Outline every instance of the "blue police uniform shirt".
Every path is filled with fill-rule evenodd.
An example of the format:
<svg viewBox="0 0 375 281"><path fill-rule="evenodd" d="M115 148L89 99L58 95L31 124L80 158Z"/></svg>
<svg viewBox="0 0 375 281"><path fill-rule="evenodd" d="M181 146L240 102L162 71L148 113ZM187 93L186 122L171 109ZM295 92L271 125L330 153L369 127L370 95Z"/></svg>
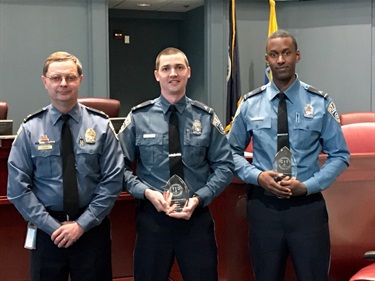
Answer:
<svg viewBox="0 0 375 281"><path fill-rule="evenodd" d="M60 225L46 210L63 211L63 193L61 151L61 130L63 122L60 118L61 114L54 106L50 105L27 119L21 125L17 136L12 146L8 161L8 170L9 174L7 196L26 220L35 224L38 228L51 235ZM78 104L68 113L71 117L68 122L74 139L74 148L80 204L80 208L86 208L84 212L76 221L86 231L99 224L111 209L122 188L124 163L120 144L111 126L108 117L103 113Z"/></svg>
<svg viewBox="0 0 375 281"><path fill-rule="evenodd" d="M284 92L287 97L287 103L290 149L296 159L297 167L297 179L305 184L307 188L307 194L317 193L329 187L335 180L349 165L349 152L342 132L338 114L332 100L328 95L324 95L296 77L296 81ZM272 170L277 147L277 120L278 100L276 95L280 92L272 81L259 89L256 94L249 93L249 97L242 102L238 109L230 131L228 137L232 149L235 166L235 172L242 181L257 185L258 176L263 171ZM251 139L253 146L253 160L250 164L243 155ZM325 164L320 168L318 157L322 151L328 155Z"/></svg>
<svg viewBox="0 0 375 281"><path fill-rule="evenodd" d="M196 194L200 196L205 207L232 181L234 165L229 145L224 134L224 130L217 116L212 109L185 96L175 104L178 112L181 145L184 174L184 179L189 187L190 195ZM170 177L168 151L168 141L169 103L162 95L157 98L135 107L128 115L118 135L125 155L125 189L136 198L144 200L144 193L147 188L163 192L167 181ZM131 165L136 160L136 176L131 169Z"/></svg>

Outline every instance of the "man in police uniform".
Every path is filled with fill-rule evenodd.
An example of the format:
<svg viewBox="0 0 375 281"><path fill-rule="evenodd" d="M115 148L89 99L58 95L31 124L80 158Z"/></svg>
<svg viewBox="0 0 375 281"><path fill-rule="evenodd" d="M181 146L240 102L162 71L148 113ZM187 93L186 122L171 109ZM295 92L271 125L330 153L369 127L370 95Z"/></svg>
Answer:
<svg viewBox="0 0 375 281"><path fill-rule="evenodd" d="M35 114L28 116L20 127L9 156L8 168L9 174L7 196L29 224L28 237L24 246L31 249L31 280L68 280L69 273L72 281L95 281L112 280L110 224L107 216L122 188L123 172L124 163L119 142L106 114L77 103L79 88L83 77L81 64L75 56L65 52L55 52L46 59L43 70L42 81L51 99L51 104ZM75 217L70 217L65 213L63 205L63 179L61 133L63 122L62 115L68 115L68 122L73 140L79 210Z"/></svg>
<svg viewBox="0 0 375 281"><path fill-rule="evenodd" d="M134 255L134 279L140 281L167 281L169 272L176 256L184 281L217 281L217 249L214 230L214 224L208 206L231 181L234 166L228 142L224 134L223 127L213 109L191 99L186 96L186 85L190 75L188 60L183 52L174 48L167 48L157 55L154 74L161 87L161 95L157 98L134 107L127 117L119 133L119 139L125 155L125 189L140 201L137 213L137 236ZM173 104L177 109L181 144L184 180L189 188L189 200L181 212L175 212L175 208L163 194L166 184L170 177L169 158L175 155L169 155L168 119L171 113L168 108ZM136 175L131 171L132 162L136 162Z"/></svg>
<svg viewBox="0 0 375 281"><path fill-rule="evenodd" d="M295 38L288 32L279 29L267 39L265 58L272 71L273 78L271 82L246 95L238 110L228 137L232 149L235 165L235 172L241 180L249 184L247 213L249 224L249 243L251 260L256 280L265 280L270 281L283 280L287 257L291 255L298 281L327 281L330 261L330 244L327 212L325 202L321 192L332 184L335 180L349 165L349 153L342 132L337 111L332 99L326 94L300 81L295 72L296 63L301 59ZM277 150L277 116L279 100L277 94L281 92L286 95L288 133L290 148L297 165L297 173L280 180L283 175L273 170L273 164ZM252 139L253 146L253 160L250 164L244 157L244 151ZM318 158L321 151L329 155L324 166L320 168Z"/></svg>

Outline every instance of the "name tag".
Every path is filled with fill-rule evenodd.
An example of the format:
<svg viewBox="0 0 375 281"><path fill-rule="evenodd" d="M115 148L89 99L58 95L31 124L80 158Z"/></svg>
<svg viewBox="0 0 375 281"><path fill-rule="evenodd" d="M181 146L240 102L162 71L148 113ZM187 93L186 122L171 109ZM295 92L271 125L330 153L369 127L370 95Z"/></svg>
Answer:
<svg viewBox="0 0 375 281"><path fill-rule="evenodd" d="M157 136L154 134L144 134L143 137L145 139L151 138L155 138Z"/></svg>
<svg viewBox="0 0 375 281"><path fill-rule="evenodd" d="M264 117L255 117L251 118L251 121L260 121L264 120Z"/></svg>
<svg viewBox="0 0 375 281"><path fill-rule="evenodd" d="M36 238L37 230L36 226L29 222L28 221L27 232L24 247L24 248L29 249L31 250L36 249Z"/></svg>
<svg viewBox="0 0 375 281"><path fill-rule="evenodd" d="M38 150L51 150L52 149L52 145L39 145L38 148Z"/></svg>

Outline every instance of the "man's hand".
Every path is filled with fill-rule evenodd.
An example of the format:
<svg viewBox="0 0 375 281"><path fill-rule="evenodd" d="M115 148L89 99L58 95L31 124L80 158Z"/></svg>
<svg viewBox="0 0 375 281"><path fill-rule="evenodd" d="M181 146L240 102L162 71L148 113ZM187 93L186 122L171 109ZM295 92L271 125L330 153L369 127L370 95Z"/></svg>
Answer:
<svg viewBox="0 0 375 281"><path fill-rule="evenodd" d="M145 196L154 206L158 212L163 212L167 213L170 207L170 204L172 196L169 192L166 192L162 194L161 192L150 189L146 189L145 192Z"/></svg>
<svg viewBox="0 0 375 281"><path fill-rule="evenodd" d="M199 199L195 197L191 197L193 198L189 198L182 210L181 212L174 212L174 210L176 206L174 204L171 208L167 214L168 215L173 218L189 220L191 217L195 209L199 204Z"/></svg>
<svg viewBox="0 0 375 281"><path fill-rule="evenodd" d="M56 245L60 248L67 248L74 244L83 234L84 232L83 228L76 222L74 221L67 221L62 223L62 224L57 230L52 233L51 238L51 239L54 243Z"/></svg>
<svg viewBox="0 0 375 281"><path fill-rule="evenodd" d="M284 175L274 171L263 171L265 172L261 172L258 178L258 184L263 188L268 191L272 193L276 196L280 198L288 198L292 196L292 192L288 185L281 185L280 182L275 179L282 178L283 176Z"/></svg>
<svg viewBox="0 0 375 281"><path fill-rule="evenodd" d="M294 177L286 177L279 182L280 185L287 188L291 190L292 194L292 196L305 196L307 193L307 189L305 185Z"/></svg>

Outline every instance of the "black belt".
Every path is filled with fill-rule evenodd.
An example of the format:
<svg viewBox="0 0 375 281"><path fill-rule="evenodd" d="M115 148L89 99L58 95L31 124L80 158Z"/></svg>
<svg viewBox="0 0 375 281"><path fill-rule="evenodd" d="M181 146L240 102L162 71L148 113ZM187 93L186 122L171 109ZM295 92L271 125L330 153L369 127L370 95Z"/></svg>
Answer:
<svg viewBox="0 0 375 281"><path fill-rule="evenodd" d="M69 215L63 211L58 211L48 210L47 208L47 212L54 218L58 221L61 222L69 221L73 221L79 218L82 213L87 209L85 208L79 210L79 215L78 215L75 217L69 217Z"/></svg>

